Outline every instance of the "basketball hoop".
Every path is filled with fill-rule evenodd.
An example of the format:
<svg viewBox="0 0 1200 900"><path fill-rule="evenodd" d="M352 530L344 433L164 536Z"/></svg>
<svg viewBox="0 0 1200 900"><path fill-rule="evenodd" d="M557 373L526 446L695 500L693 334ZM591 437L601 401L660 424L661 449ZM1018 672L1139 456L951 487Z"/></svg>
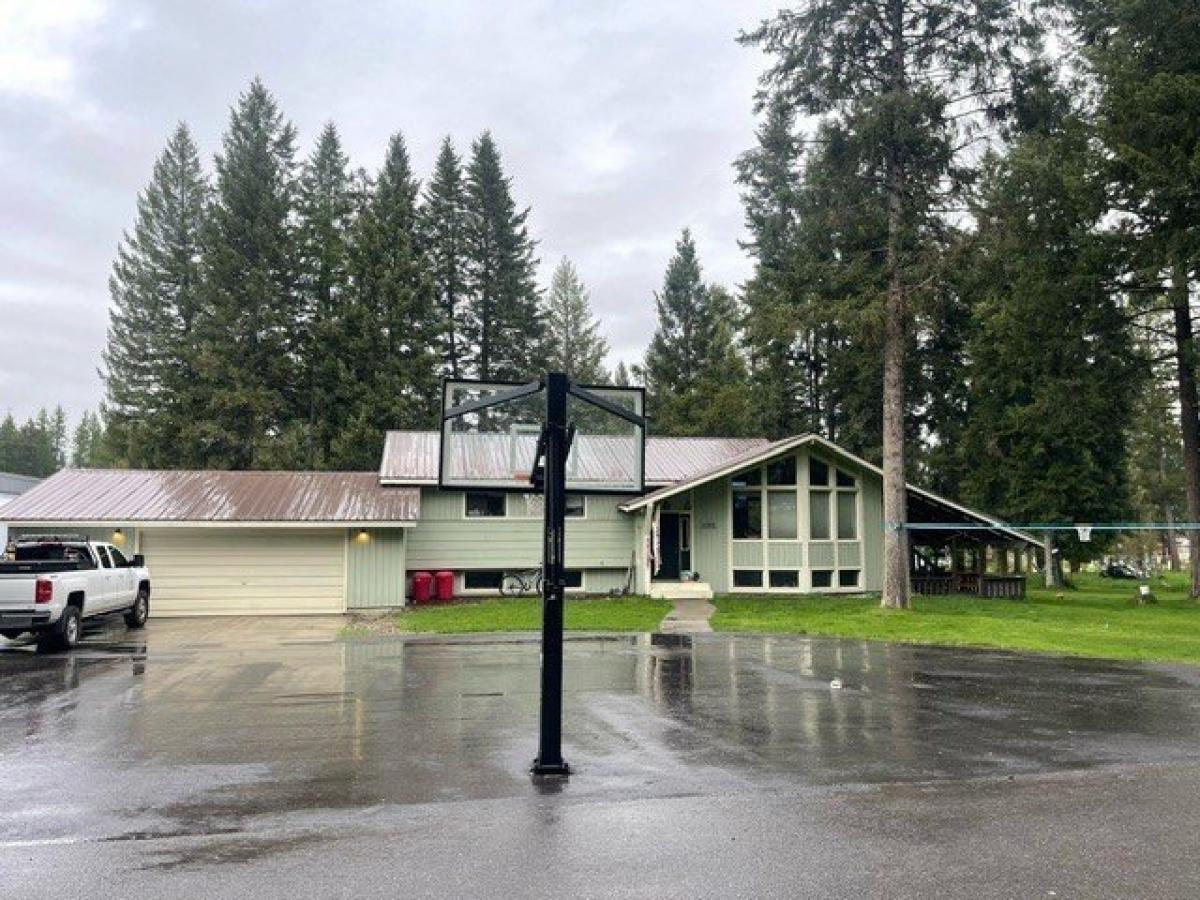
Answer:
<svg viewBox="0 0 1200 900"><path fill-rule="evenodd" d="M1075 528L1080 542L1090 542L1092 529L1092 526L1088 525L1082 525L1076 524Z"/></svg>

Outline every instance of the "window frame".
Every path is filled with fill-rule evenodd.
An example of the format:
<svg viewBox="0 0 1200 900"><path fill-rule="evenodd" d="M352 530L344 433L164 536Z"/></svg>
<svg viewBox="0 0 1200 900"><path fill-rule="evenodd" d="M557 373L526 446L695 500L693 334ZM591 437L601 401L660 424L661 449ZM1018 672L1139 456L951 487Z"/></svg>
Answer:
<svg viewBox="0 0 1200 900"><path fill-rule="evenodd" d="M462 519L469 521L482 521L509 518L508 501L509 494L503 491L484 489L463 491ZM479 495L491 496L491 499L499 498L502 504L503 512L497 515L474 515L470 513L470 498Z"/></svg>

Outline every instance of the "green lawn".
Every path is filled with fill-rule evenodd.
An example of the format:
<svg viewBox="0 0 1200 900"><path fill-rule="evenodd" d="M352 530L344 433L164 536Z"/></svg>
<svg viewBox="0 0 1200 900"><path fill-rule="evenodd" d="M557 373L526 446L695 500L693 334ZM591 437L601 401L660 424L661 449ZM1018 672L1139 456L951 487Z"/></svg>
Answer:
<svg viewBox="0 0 1200 900"><path fill-rule="evenodd" d="M458 633L536 631L541 629L541 600L537 598L492 599L475 602L462 602L444 606L413 607L397 614L395 620L398 631L416 633ZM671 606L669 602L639 597L613 598L568 598L565 604L565 629L574 631L655 631Z"/></svg>
<svg viewBox="0 0 1200 900"><path fill-rule="evenodd" d="M1200 606L1187 597L1185 577L1172 573L1165 582L1154 582L1157 605L1137 606L1131 602L1137 588L1136 582L1112 581L1089 575L1075 576L1076 588L1055 592L1035 588L1024 601L982 599L970 597L915 597L913 610L882 610L874 597L832 597L724 596L716 598L717 611L711 623L716 631L829 635L875 640L945 645L1007 648L1084 656L1200 663Z"/></svg>

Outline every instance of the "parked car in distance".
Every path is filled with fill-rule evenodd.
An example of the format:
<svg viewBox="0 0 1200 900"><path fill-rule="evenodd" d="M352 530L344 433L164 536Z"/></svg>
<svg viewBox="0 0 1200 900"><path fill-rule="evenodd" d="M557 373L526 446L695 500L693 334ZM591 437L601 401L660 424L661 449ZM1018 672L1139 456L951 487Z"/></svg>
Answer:
<svg viewBox="0 0 1200 900"><path fill-rule="evenodd" d="M1145 578L1146 575L1131 565L1121 562L1109 562L1102 566L1100 570L1101 577L1120 579L1139 580Z"/></svg>
<svg viewBox="0 0 1200 900"><path fill-rule="evenodd" d="M11 640L27 632L34 633L40 650L67 650L78 644L84 619L122 613L129 628L143 628L149 615L150 575L140 554L128 559L118 547L76 535L32 535L15 538L0 559L0 635Z"/></svg>

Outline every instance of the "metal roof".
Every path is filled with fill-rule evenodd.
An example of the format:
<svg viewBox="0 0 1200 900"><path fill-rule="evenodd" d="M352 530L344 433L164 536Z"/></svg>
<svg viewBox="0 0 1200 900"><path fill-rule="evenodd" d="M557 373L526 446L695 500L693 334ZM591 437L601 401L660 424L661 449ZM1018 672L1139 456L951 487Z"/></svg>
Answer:
<svg viewBox="0 0 1200 900"><path fill-rule="evenodd" d="M382 488L374 472L300 472L64 469L0 509L0 520L10 523L242 523L357 523L398 524L413 523L419 516L420 498L418 489Z"/></svg>
<svg viewBox="0 0 1200 900"><path fill-rule="evenodd" d="M13 495L19 495L37 485L42 479L32 476L4 472L0 472L0 494Z"/></svg>
<svg viewBox="0 0 1200 900"><path fill-rule="evenodd" d="M768 445L765 438L647 437L645 482L650 485L671 484ZM386 438L379 476L384 484L434 484L438 480L440 433L433 431L389 431ZM627 453L623 452L630 438L582 434L576 437L578 451L573 454L572 464L579 467L571 475L574 480L602 483L624 477L628 469ZM455 466L456 471L469 471L481 480L506 478L511 474L512 443L514 439L527 441L531 457L537 436L498 434L471 434L471 440L459 442L454 453L471 453L470 460L460 460Z"/></svg>
<svg viewBox="0 0 1200 900"><path fill-rule="evenodd" d="M622 505L620 509L630 512L643 508L717 478L734 474L745 467L763 462L781 453L808 444L816 445L831 456L847 460L855 465L882 477L881 469L818 435L805 434L782 439L743 453L705 471L632 500ZM1011 527L996 518L969 508L922 488L908 484L907 489L910 494L972 520L990 526L995 533L1033 544L1040 543L1035 537Z"/></svg>

